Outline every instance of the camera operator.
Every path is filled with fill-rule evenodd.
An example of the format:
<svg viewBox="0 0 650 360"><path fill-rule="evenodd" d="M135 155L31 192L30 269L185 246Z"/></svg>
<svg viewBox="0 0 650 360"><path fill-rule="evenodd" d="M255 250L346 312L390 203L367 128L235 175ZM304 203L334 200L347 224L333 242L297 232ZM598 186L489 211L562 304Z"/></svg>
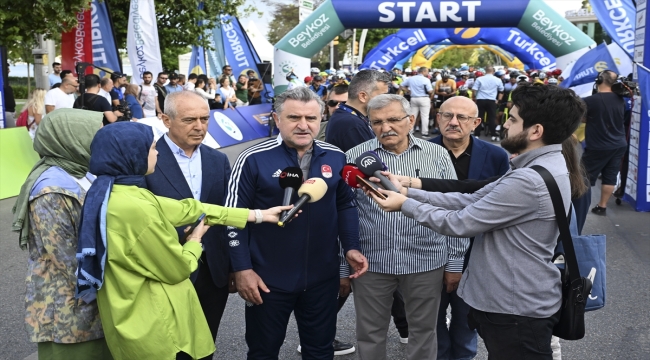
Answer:
<svg viewBox="0 0 650 360"><path fill-rule="evenodd" d="M587 115L582 121L586 123L585 132L586 147L582 157L582 161L589 176L591 185L594 186L599 175L602 175L600 202L591 210L594 214L605 216L606 212L607 202L614 190L622 159L628 147L624 122L625 102L622 96L612 91L612 86L617 83L617 74L609 69L599 73L596 81L597 93L584 99L587 106Z"/></svg>

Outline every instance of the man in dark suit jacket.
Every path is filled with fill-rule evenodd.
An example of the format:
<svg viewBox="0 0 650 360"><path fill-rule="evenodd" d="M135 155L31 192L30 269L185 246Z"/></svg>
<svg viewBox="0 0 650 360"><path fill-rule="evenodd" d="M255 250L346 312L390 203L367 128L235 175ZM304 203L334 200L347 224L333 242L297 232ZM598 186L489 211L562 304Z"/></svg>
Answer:
<svg viewBox="0 0 650 360"><path fill-rule="evenodd" d="M169 94L165 101L165 113L162 120L170 131L157 141L158 159L154 173L145 177L147 188L156 195L177 199L194 198L208 204L224 205L226 190L231 171L228 159L225 155L201 143L207 132L209 116L209 108L206 102L195 93L186 91ZM226 229L221 226L213 226L203 237L202 242L204 249L198 269L191 277L212 334L215 339L229 294L229 272L230 262ZM179 228L179 240L183 235L183 229ZM180 354L178 359L184 359L184 354Z"/></svg>

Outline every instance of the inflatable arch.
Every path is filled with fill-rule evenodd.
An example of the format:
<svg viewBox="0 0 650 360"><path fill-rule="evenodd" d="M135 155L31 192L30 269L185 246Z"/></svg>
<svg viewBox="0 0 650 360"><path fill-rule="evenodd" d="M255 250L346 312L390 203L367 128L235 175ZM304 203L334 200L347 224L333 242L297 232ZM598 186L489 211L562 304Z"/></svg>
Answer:
<svg viewBox="0 0 650 360"><path fill-rule="evenodd" d="M378 45L367 54L361 68L377 69L381 68L390 69L399 61L412 51L420 48L424 45L447 43L462 45L471 45L486 44L495 45L517 57L523 63L530 68L548 70L556 69L556 58L536 42L521 31L515 28L452 28L450 29L403 29L381 41ZM505 53L497 54L505 60Z"/></svg>
<svg viewBox="0 0 650 360"><path fill-rule="evenodd" d="M511 0L507 2L492 0L420 0L398 1L370 0L359 1L345 0L327 0L275 45L274 64L274 81L276 94L285 91L287 84L286 75L292 70L300 77L308 76L310 69L310 58L325 46L346 28L441 28L446 29L465 28L516 28L542 46L551 54L557 58L558 67L564 68L571 57L586 51L588 47L595 45L594 41L554 10L542 0ZM417 43L419 39L413 38L410 42Z"/></svg>
<svg viewBox="0 0 650 360"><path fill-rule="evenodd" d="M509 68L516 68L523 71L525 67L521 61L512 54L502 49L497 46L484 44L468 45L457 45L453 44L447 45L440 45L428 45L420 49L412 56L411 63L411 68L414 69L423 66L429 66L429 64L447 51L458 48L481 48L491 52L503 60L505 66ZM400 63L398 62L396 66Z"/></svg>

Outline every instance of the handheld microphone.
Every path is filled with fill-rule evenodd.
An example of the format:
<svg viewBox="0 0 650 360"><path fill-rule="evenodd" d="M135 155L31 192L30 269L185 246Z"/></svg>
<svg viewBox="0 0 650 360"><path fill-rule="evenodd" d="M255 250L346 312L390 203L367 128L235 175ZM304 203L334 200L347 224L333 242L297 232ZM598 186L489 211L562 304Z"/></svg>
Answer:
<svg viewBox="0 0 650 360"><path fill-rule="evenodd" d="M320 178L311 178L306 180L298 190L299 199L287 213L287 214L279 219L278 225L282 227L288 222L292 220L295 215L307 202L312 203L320 200L325 194L328 188L324 180Z"/></svg>
<svg viewBox="0 0 650 360"><path fill-rule="evenodd" d="M358 176L363 179L368 177L363 173L360 170L356 165L352 164L346 164L343 168L342 173L341 171L341 176L345 183L354 189L358 189L358 182L356 177ZM373 182L368 181L375 190L379 188L377 184Z"/></svg>
<svg viewBox="0 0 650 360"><path fill-rule="evenodd" d="M372 151L368 151L360 155L355 161L356 165L358 166L359 170L367 176L373 176L378 178L382 187L387 190L398 192L397 188L393 185L387 177L381 174L381 171L387 170L387 168L383 163L376 152Z"/></svg>
<svg viewBox="0 0 650 360"><path fill-rule="evenodd" d="M301 186L303 182L303 174L301 169L297 167L286 167L280 175L279 180L280 187L284 189L284 195L282 203L283 206L290 205L292 198L294 194ZM282 211L280 218L284 218L288 211Z"/></svg>

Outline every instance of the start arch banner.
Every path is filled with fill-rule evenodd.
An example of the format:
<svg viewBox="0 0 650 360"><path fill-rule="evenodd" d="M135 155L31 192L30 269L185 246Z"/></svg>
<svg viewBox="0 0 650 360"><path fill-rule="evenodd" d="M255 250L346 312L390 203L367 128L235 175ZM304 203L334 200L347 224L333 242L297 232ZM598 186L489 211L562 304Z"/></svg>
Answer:
<svg viewBox="0 0 650 360"><path fill-rule="evenodd" d="M323 4L275 45L274 69L276 93L284 92L287 84L286 75L292 71L300 77L309 75L311 57L347 28L411 28L444 29L467 28L516 28L529 37L555 57L559 68L564 67L573 53L584 52L585 48L595 45L594 41L541 0L511 0L506 3L496 0L422 0L400 1L366 0L362 1L340 0L326 0Z"/></svg>
<svg viewBox="0 0 650 360"><path fill-rule="evenodd" d="M451 44L462 45L471 45L484 44L495 45L517 57L521 62L530 68L548 71L556 68L556 58L537 42L517 28L453 28L449 29L403 29L386 38L390 40L380 42L377 47L370 51L359 69L377 69L384 68L388 70L392 69L394 65L412 52L426 45L436 44L448 40Z"/></svg>

